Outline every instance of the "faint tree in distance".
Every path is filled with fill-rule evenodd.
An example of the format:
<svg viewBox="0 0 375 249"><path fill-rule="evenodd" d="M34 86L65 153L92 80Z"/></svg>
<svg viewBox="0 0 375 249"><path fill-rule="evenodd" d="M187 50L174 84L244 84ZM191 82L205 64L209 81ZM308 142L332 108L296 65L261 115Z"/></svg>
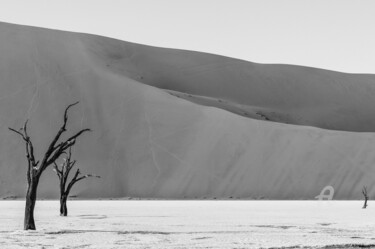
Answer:
<svg viewBox="0 0 375 249"><path fill-rule="evenodd" d="M367 191L367 187L365 185L362 190L362 195L363 193L365 201L364 204L363 209L366 209L367 205L368 207L367 202L369 198Z"/></svg>

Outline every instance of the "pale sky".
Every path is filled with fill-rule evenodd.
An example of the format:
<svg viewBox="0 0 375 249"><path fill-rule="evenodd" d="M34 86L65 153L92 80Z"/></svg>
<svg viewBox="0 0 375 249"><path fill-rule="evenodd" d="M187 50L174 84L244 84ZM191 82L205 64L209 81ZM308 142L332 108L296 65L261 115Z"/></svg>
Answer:
<svg viewBox="0 0 375 249"><path fill-rule="evenodd" d="M375 0L0 0L0 21L34 26L96 34L133 42L156 46L208 52L260 63L277 63L303 65L354 73L375 73Z"/></svg>

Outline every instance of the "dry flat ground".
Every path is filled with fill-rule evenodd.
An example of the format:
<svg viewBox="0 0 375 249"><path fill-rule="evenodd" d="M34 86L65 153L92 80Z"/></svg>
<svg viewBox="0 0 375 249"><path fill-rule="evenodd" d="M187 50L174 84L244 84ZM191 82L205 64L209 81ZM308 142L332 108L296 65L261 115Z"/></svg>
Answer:
<svg viewBox="0 0 375 249"><path fill-rule="evenodd" d="M70 217L58 217L58 201L38 201L36 209L36 231L22 231L22 224L24 201L0 201L0 248L317 248L371 248L370 244L375 244L375 222L373 218L375 214L375 206L370 205L368 209L361 209L362 202L356 201L202 201L69 201Z"/></svg>

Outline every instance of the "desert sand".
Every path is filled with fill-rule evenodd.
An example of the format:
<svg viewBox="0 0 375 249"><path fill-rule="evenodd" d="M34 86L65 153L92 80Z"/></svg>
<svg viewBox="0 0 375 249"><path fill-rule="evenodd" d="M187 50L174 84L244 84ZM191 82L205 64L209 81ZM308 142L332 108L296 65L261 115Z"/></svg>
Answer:
<svg viewBox="0 0 375 249"><path fill-rule="evenodd" d="M327 184L335 188L334 199L360 199L362 186L367 185L370 196L374 195L375 163L375 116L373 110L375 103L375 75L349 74L299 66L258 64L210 54L146 46L93 35L0 23L0 197L24 197L26 164L24 145L20 138L9 131L7 127L19 128L29 118L29 129L39 160L62 121L62 112L67 105L78 100L80 104L70 111L67 136L83 127L92 128L92 132L81 137L74 149L73 154L82 172L100 175L101 179L91 179L78 183L70 194L83 198L139 197L150 198L219 198L314 199ZM49 168L40 181L39 198L58 198L57 178Z"/></svg>
<svg viewBox="0 0 375 249"><path fill-rule="evenodd" d="M58 213L59 203L55 201L38 201L36 209L38 231L22 231L22 215L25 201L0 201L0 248L20 248L135 248L246 248L250 249L269 248L277 249L286 248L375 248L373 228L375 221L369 218L375 215L375 208L361 209L362 202L356 201L332 201L328 202L310 201L73 201L69 202L70 212L69 217L60 217Z"/></svg>

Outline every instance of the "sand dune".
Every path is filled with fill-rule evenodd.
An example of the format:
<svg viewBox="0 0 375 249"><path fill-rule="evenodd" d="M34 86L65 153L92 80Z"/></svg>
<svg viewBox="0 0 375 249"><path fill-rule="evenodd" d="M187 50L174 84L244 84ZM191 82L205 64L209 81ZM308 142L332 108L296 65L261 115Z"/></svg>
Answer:
<svg viewBox="0 0 375 249"><path fill-rule="evenodd" d="M71 111L68 128L71 133L82 127L91 127L93 132L85 135L78 141L74 154L82 171L102 175L101 179L90 179L77 185L72 194L84 198L123 197L127 196L161 198L230 198L313 199L325 185L332 185L336 189L335 199L360 199L362 185L367 185L371 196L374 192L375 134L371 133L375 126L375 116L371 116L374 105L375 76L346 74L318 69L285 65L262 65L204 53L149 47L97 36L0 23L0 133L0 197L23 196L25 188L25 170L24 145L17 136L9 132L7 126L18 128L29 117L29 129L39 158L62 121L62 112L67 104L79 100L81 104ZM41 181L40 198L56 198L58 191L54 174L49 168Z"/></svg>
<svg viewBox="0 0 375 249"><path fill-rule="evenodd" d="M188 51L157 48L122 42L101 37L84 36L85 47L90 51L89 55L92 60L98 63L100 67L105 67L110 71L121 76L129 77L139 82L160 88L185 93L192 96L187 100L194 101L194 95L209 97L222 101L227 104L225 109L246 115L257 116L257 112L273 121L302 125L314 126L327 129L351 131L371 132L375 130L375 118L369 114L375 104L373 96L375 92L375 75L348 74L313 68L288 65L265 65L209 54ZM213 102L206 104L217 106ZM233 107L241 105L240 109Z"/></svg>

